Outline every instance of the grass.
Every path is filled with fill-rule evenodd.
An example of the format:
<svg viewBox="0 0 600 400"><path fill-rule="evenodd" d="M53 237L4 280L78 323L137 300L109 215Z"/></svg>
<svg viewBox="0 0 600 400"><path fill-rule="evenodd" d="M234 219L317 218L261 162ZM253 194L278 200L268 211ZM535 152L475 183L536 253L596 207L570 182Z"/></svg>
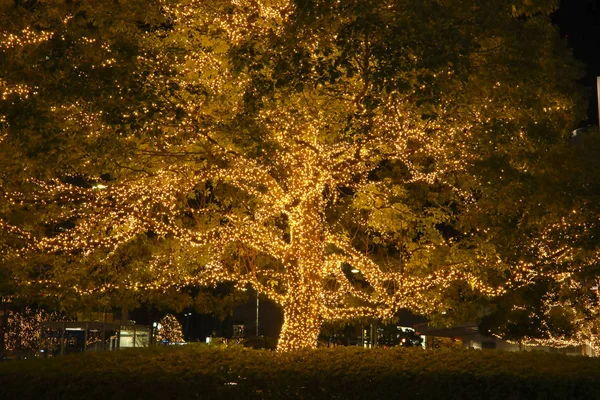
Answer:
<svg viewBox="0 0 600 400"><path fill-rule="evenodd" d="M512 353L499 351L455 350L426 351L419 349L380 349L342 348L284 353L233 348L210 348L198 346L174 346L101 353L92 353L26 361L0 362L0 399L236 399L500 399L600 399L600 359L534 352Z"/></svg>

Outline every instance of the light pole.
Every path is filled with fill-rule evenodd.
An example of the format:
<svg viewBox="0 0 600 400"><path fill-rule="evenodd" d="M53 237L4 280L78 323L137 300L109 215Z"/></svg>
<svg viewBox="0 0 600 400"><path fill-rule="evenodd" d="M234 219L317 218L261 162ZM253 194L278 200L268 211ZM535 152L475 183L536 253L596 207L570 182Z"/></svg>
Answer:
<svg viewBox="0 0 600 400"><path fill-rule="evenodd" d="M185 318L185 324L184 333L185 339L189 341L188 333L189 329L189 318L191 317L192 313L190 312L191 313L186 313L184 314Z"/></svg>
<svg viewBox="0 0 600 400"><path fill-rule="evenodd" d="M260 336L259 335L259 297L258 292L257 290L256 297L256 337Z"/></svg>

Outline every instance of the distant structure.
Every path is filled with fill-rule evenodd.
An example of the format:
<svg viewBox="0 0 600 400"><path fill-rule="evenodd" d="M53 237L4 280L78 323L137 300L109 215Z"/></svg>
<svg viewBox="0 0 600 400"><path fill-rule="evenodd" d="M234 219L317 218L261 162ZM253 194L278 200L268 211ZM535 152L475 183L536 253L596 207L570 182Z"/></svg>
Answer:
<svg viewBox="0 0 600 400"><path fill-rule="evenodd" d="M575 145L581 143L582 135L587 132L591 129L600 128L600 75L596 79L597 86L596 89L598 113L597 116L597 123L595 127L591 125L584 127L579 128L572 131L572 141Z"/></svg>
<svg viewBox="0 0 600 400"><path fill-rule="evenodd" d="M43 357L63 355L64 354L97 351L110 351L127 348L140 347L148 347L153 341L153 333L151 328L142 325L85 321L59 321L57 322L42 322L41 327L39 355Z"/></svg>
<svg viewBox="0 0 600 400"><path fill-rule="evenodd" d="M597 91L598 109L598 125L600 128L600 76L598 76L597 79Z"/></svg>
<svg viewBox="0 0 600 400"><path fill-rule="evenodd" d="M499 349L512 352L521 351L540 351L570 355L582 355L592 357L597 356L592 347L588 344L583 344L575 346L569 346L559 347L536 345L514 343L491 336L485 336L480 333L477 324L473 323L469 323L448 328L439 328L430 326L426 323L414 325L414 329L424 338L424 346L426 349L449 348L492 349Z"/></svg>

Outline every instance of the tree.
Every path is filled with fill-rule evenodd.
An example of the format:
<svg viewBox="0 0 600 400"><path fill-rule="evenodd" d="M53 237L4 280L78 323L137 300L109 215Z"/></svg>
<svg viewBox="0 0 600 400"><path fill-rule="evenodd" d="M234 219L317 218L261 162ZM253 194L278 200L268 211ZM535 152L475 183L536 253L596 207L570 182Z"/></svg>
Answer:
<svg viewBox="0 0 600 400"><path fill-rule="evenodd" d="M168 314L160 320L159 325L158 331L157 338L160 342L175 343L179 343L184 342L181 325L175 316Z"/></svg>
<svg viewBox="0 0 600 400"><path fill-rule="evenodd" d="M16 279L84 294L126 289L132 292L234 282L239 289L249 285L281 305L285 316L278 346L281 351L315 346L321 323L360 316L388 318L401 306L434 317L459 318L474 314L478 297L500 294L511 265L487 226L507 226L504 214L521 212L520 203L499 212L495 221L486 220L498 206L496 183L504 179L523 182L543 153L557 144L573 123L577 100L574 82L579 70L546 15L555 8L555 1L479 1L327 0L170 1L85 4L57 1L4 5L4 18L19 16L2 40L1 78L2 88L4 218L0 222L14 242L4 260L16 269ZM150 242L149 250L129 263L119 263L128 252ZM518 185L506 191L520 196Z"/></svg>
<svg viewBox="0 0 600 400"><path fill-rule="evenodd" d="M495 311L484 320L482 328L502 337L527 344L564 347L569 345L590 344L598 354L598 323L600 315L600 298L598 294L598 282L600 249L598 216L600 212L598 208L600 191L597 176L600 158L600 136L597 129L582 129L574 132L568 147L562 150L560 158L555 155L550 157L554 166L538 176L543 180L537 183L545 188L543 196L538 195L535 201L539 206L540 212L530 211L537 223L535 229L530 222L513 231L521 244L512 248L515 265L510 291L495 301Z"/></svg>
<svg viewBox="0 0 600 400"><path fill-rule="evenodd" d="M48 313L43 310L34 311L27 306L23 312L18 312L10 311L7 320L7 325L5 334L5 345L8 350L27 351L36 351L40 349L41 329L41 323L48 321L56 321L60 319L59 315L55 313Z"/></svg>

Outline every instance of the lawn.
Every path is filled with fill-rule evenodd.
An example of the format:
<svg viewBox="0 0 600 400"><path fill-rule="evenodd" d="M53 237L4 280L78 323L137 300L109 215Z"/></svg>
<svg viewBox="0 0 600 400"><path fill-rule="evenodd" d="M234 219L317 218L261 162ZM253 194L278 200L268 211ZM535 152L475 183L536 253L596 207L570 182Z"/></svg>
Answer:
<svg viewBox="0 0 600 400"><path fill-rule="evenodd" d="M0 362L0 399L232 399L524 399L600 399L600 359L534 352L510 353L499 351L458 350L384 349L367 350L359 348L320 349L286 354L237 348L210 348L190 345L66 356L49 359Z"/></svg>

